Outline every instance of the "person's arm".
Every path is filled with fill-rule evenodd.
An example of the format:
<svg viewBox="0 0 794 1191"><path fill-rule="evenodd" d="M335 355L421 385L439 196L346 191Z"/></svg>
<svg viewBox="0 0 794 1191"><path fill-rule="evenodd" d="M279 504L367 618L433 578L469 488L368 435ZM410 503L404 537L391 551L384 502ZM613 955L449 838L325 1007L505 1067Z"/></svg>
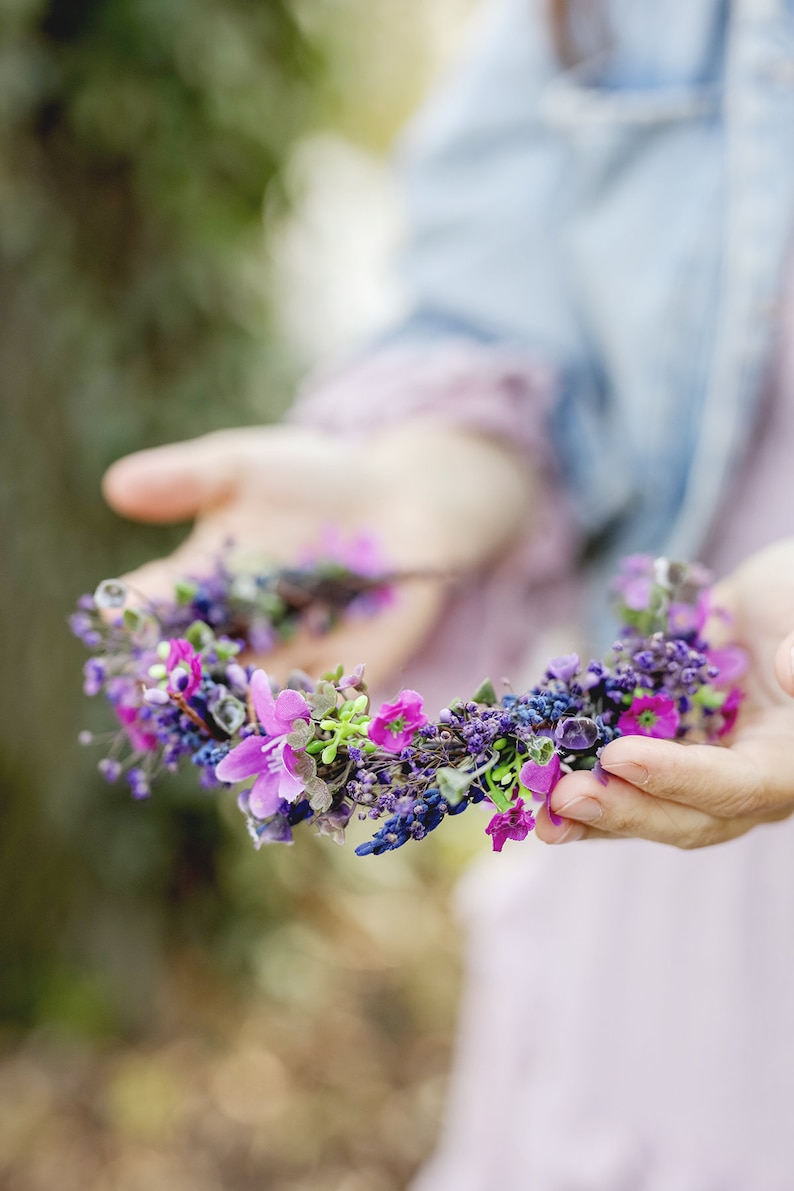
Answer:
<svg viewBox="0 0 794 1191"><path fill-rule="evenodd" d="M625 736L607 744L600 761L610 775L606 786L586 772L571 773L559 782L551 798L552 810L564 817L561 825L552 824L544 808L538 815L537 833L547 843L614 837L639 837L689 849L731 840L758 825L788 817L794 809L794 579L794 539L787 539L752 556L715 590L715 603L731 613L730 637L749 652L749 668L745 681L747 696L728 746L689 745L639 736Z"/></svg>

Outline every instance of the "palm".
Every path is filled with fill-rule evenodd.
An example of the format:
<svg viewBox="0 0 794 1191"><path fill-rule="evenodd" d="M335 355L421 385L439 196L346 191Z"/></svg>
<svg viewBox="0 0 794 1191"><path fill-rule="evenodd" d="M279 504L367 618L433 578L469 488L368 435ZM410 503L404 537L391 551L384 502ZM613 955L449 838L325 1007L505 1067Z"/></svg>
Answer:
<svg viewBox="0 0 794 1191"><path fill-rule="evenodd" d="M288 565L318 543L322 530L331 524L344 535L376 526L385 559L395 570L432 576L401 582L395 605L368 620L347 623L325 638L302 633L267 657L267 668L280 678L295 666L317 674L341 662L350 666L366 660L371 681L384 680L417 650L439 614L444 596L444 577L476 566L503 547L517 531L527 496L524 478L513 459L494 444L444 430L406 425L362 449L359 445L300 427L271 427L229 431L128 457L112 467L105 479L105 496L117 511L139 520L165 522L194 518L192 533L170 557L149 562L127 578L146 598L170 596L175 579L208 571L230 539L237 553ZM482 492L471 481L471 475L482 476Z"/></svg>

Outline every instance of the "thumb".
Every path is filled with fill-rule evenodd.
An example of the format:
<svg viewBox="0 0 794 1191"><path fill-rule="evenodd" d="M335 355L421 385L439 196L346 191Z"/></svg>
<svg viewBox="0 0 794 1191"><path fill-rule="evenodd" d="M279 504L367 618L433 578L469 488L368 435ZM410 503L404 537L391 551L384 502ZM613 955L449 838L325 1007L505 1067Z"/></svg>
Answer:
<svg viewBox="0 0 794 1191"><path fill-rule="evenodd" d="M783 691L790 696L794 697L794 632L791 632L778 646L775 656L775 673L779 684Z"/></svg>
<svg viewBox="0 0 794 1191"><path fill-rule="evenodd" d="M102 482L103 494L108 504L118 513L131 519L159 523L185 520L196 516L199 512L224 500L234 486L238 457L234 433L219 432L184 442L136 452L117 461L106 472Z"/></svg>

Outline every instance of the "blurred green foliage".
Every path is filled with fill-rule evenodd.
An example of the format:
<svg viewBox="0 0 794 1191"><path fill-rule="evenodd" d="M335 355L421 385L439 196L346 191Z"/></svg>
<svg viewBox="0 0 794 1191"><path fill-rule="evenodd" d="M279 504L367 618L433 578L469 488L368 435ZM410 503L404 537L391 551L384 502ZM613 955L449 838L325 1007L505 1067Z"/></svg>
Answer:
<svg viewBox="0 0 794 1191"><path fill-rule="evenodd" d="M289 208L288 168L291 151L303 135L327 123L371 149L381 150L412 106L434 65L428 31L439 9L420 0L78 0L0 0L0 643L5 669L0 696L0 1021L12 1027L53 1024L90 1037L146 1028L169 959L182 947L200 953L222 971L261 974L263 948L280 970L290 970L278 946L290 918L313 917L343 881L344 858L328 845L257 857L250 849L235 810L175 779L147 805L132 805L125 787L105 787L95 772L96 754L75 745L79 728L107 729L108 714L79 693L83 649L67 634L66 618L78 593L171 547L181 531L124 526L102 503L98 483L107 464L129 450L281 414L298 366L273 330L268 248Z"/></svg>
<svg viewBox="0 0 794 1191"><path fill-rule="evenodd" d="M20 1023L59 1020L74 1029L101 1031L139 1022L142 998L172 937L218 941L230 897L218 877L226 832L210 799L176 790L176 809L133 808L125 792L101 786L91 757L77 750L75 734L88 717L96 728L107 721L80 696L81 648L69 639L64 620L79 592L170 545L172 534L122 527L100 502L99 479L107 464L128 450L230 424L272 418L283 407L289 368L270 332L264 255L268 235L285 210L283 171L292 144L315 117L324 58L282 0L0 0L0 373L2 377L0 615L5 672L0 713L0 1017Z"/></svg>

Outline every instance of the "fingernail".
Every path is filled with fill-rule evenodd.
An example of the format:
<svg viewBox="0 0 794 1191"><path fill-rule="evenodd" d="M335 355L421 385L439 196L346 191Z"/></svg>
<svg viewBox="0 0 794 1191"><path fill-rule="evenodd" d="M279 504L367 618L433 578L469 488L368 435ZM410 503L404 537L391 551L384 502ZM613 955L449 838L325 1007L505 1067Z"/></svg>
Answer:
<svg viewBox="0 0 794 1191"><path fill-rule="evenodd" d="M588 797L579 797L560 807L551 806L555 813L563 817L586 823L592 823L597 821L603 816L603 806L598 800Z"/></svg>
<svg viewBox="0 0 794 1191"><path fill-rule="evenodd" d="M634 762L611 762L605 765L602 760L602 766L608 773L613 774L634 785L641 786L647 785L650 780L650 774L646 767Z"/></svg>
<svg viewBox="0 0 794 1191"><path fill-rule="evenodd" d="M553 841L554 846L570 842L575 842L581 840L584 836L586 832L586 828L581 823L572 822L564 833L557 840Z"/></svg>

